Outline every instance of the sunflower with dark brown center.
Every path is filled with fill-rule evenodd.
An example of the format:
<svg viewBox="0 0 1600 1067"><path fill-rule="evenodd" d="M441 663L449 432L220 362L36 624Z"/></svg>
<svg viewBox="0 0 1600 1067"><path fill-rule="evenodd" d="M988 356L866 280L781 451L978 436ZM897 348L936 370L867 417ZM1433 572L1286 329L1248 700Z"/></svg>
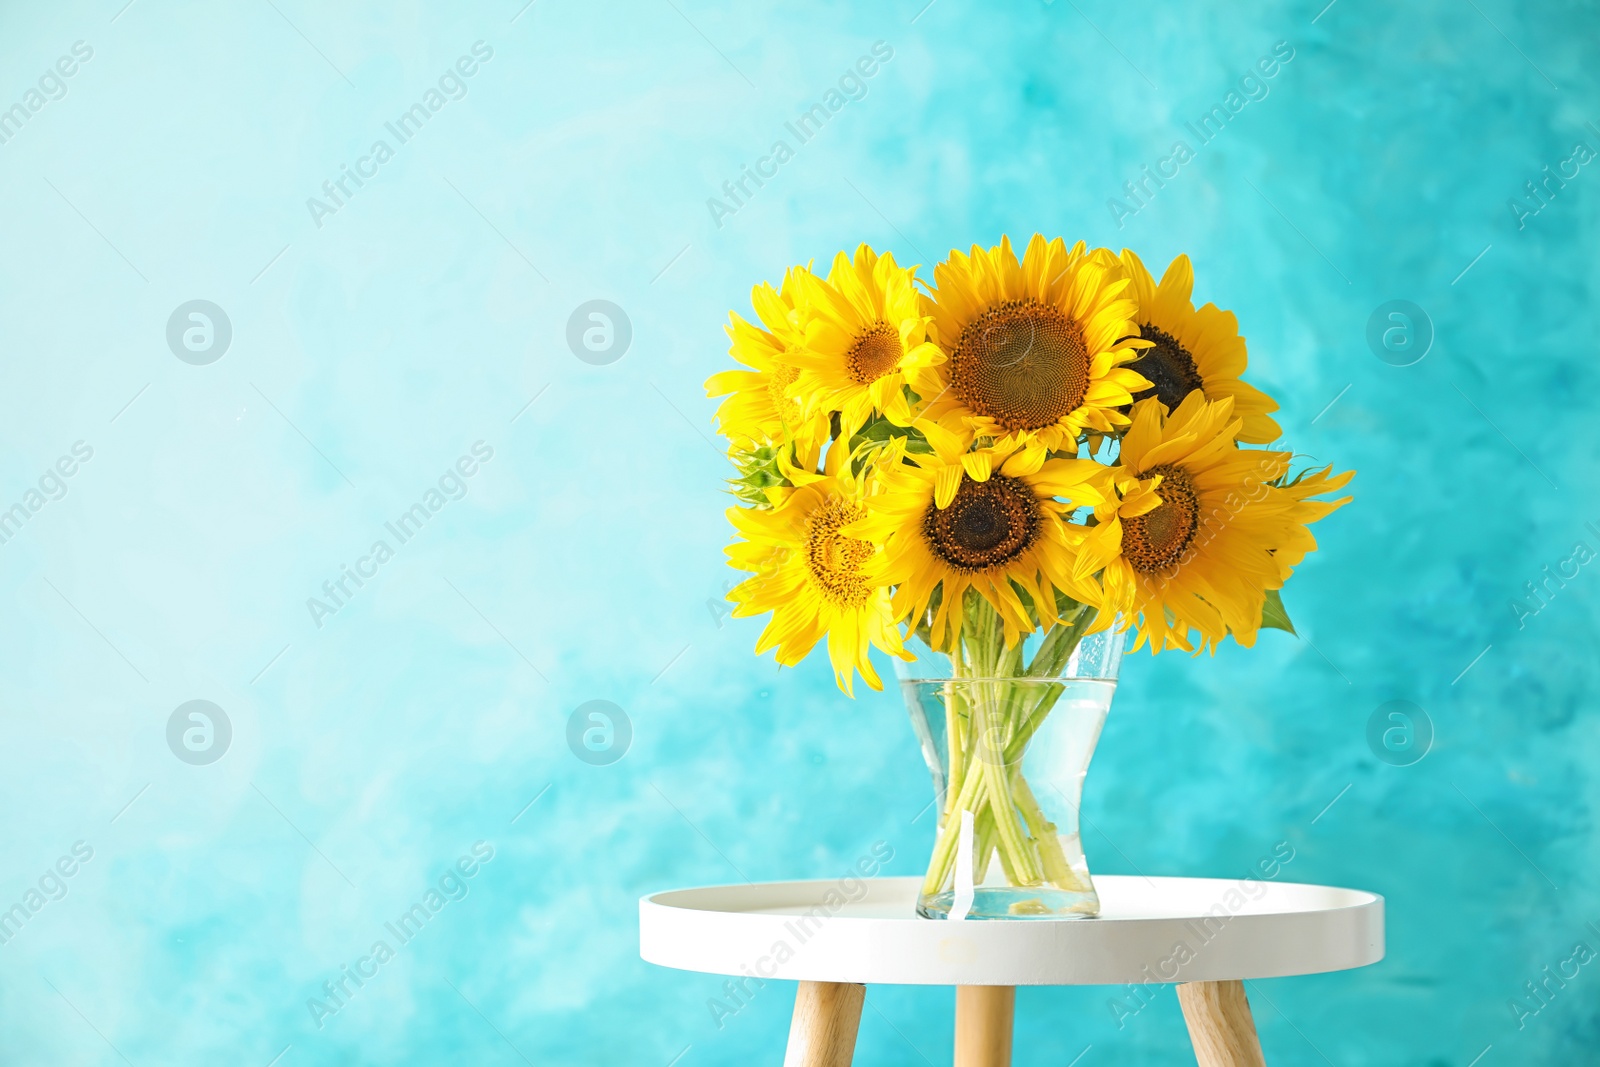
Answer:
<svg viewBox="0 0 1600 1067"><path fill-rule="evenodd" d="M939 604L929 621L934 648L948 648L962 629L966 591L975 590L995 608L1008 646L1035 627L1022 595L1036 608L1038 626L1054 623L1057 590L1085 603L1099 603L1101 589L1093 580L1073 576L1077 548L1066 519L1076 507L1093 507L1107 500L1109 469L1090 460L1052 459L1018 446L981 448L969 453L959 437L932 424L917 423L935 452L905 454L902 440L884 454L874 475L882 491L865 499L868 518L845 527L843 532L885 546L880 581L897 586L892 603L895 618L924 618L937 591Z"/></svg>
<svg viewBox="0 0 1600 1067"><path fill-rule="evenodd" d="M1134 399L1158 398L1168 411L1174 410L1194 391L1211 401L1232 397L1234 417L1241 422L1239 442L1264 445L1276 441L1282 433L1270 414L1278 405L1264 393L1241 380L1247 368L1247 350L1234 315L1209 303L1197 309L1192 302L1193 272L1188 256L1178 256L1168 267L1158 286L1138 256L1126 249L1119 260L1131 284L1129 293L1137 302L1138 336L1152 345L1143 349L1131 368L1150 381L1152 387L1135 392Z"/></svg>
<svg viewBox="0 0 1600 1067"><path fill-rule="evenodd" d="M953 500L944 509L930 503L923 516L922 533L930 550L951 568L971 573L1006 564L1030 548L1038 534L1042 512L1035 491L1019 478L993 473L982 483L964 474Z"/></svg>
<svg viewBox="0 0 1600 1067"><path fill-rule="evenodd" d="M1139 643L1149 640L1152 651L1174 648L1211 649L1230 633L1244 647L1254 643L1267 593L1281 587L1315 542L1306 527L1349 500L1311 500L1346 485L1352 472L1333 476L1330 467L1275 486L1290 466L1290 452L1238 448L1234 442L1240 428L1232 397L1213 402L1194 389L1169 414L1158 396L1133 406L1133 423L1121 442L1120 467L1113 469L1115 493L1095 510L1096 522L1083 538L1074 574L1083 578L1100 571L1107 607L1139 627Z"/></svg>
<svg viewBox="0 0 1600 1067"><path fill-rule="evenodd" d="M1168 410L1176 408L1189 393L1203 387L1203 380L1197 368L1193 357L1175 337L1145 322L1140 327L1140 337L1153 342L1153 346L1142 350L1131 366L1152 383L1152 387L1134 394L1135 402L1156 396Z"/></svg>
<svg viewBox="0 0 1600 1067"><path fill-rule="evenodd" d="M1034 445L1049 451L1075 451L1081 433L1112 433L1129 423L1125 412L1135 393L1152 384L1129 366L1140 350L1151 344L1141 339L1119 260L1108 254L1090 255L1082 242L1069 250L1060 238L1049 242L1035 234L1019 262L1007 238L988 250L974 245L969 256L956 251L935 269L936 289L925 301L938 341L950 349L949 362L913 376L912 385L928 405L921 416L968 440L990 436L999 446Z"/></svg>

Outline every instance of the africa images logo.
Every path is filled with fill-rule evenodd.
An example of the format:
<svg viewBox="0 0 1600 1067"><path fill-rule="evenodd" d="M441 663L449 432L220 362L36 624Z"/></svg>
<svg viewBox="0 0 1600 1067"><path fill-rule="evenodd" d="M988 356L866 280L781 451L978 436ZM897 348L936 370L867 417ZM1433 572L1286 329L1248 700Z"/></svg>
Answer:
<svg viewBox="0 0 1600 1067"><path fill-rule="evenodd" d="M783 127L795 140L793 147L785 137L776 138L767 154L758 158L753 165L742 164L739 175L722 183L721 196L711 196L706 201L711 220L717 229L722 229L725 218L737 214L767 182L777 177L782 166L795 158L798 148L812 140L833 117L841 112L849 102L864 100L869 90L868 81L894 57L894 48L882 39L871 45L871 55L861 55L854 65L843 72L834 87L827 89L819 100Z"/></svg>
<svg viewBox="0 0 1600 1067"><path fill-rule="evenodd" d="M418 535L426 524L450 502L464 499L469 493L469 482L494 456L494 448L481 439L471 445L470 455L463 454L413 503L393 520L384 523L384 529L395 540L392 546L387 538L380 537L373 542L366 554L356 559L354 564L341 564L339 576L324 581L322 588L323 597L308 596L306 604L311 620L317 629L322 629L326 619L342 610L369 581L377 577L382 566L394 558L398 547L403 546Z"/></svg>
<svg viewBox="0 0 1600 1067"><path fill-rule="evenodd" d="M170 714L166 727L166 739L169 748L178 759L193 766L205 766L220 760L229 748L233 734L231 721L224 710L212 701L197 699L185 702Z"/></svg>
<svg viewBox="0 0 1600 1067"><path fill-rule="evenodd" d="M30 87L22 93L19 100L8 107L0 106L0 145L6 144L20 133L24 126L50 103L65 98L69 90L68 82L94 55L94 48L81 39L71 46L71 55L62 54L52 67L46 68L37 81L37 87Z"/></svg>
<svg viewBox="0 0 1600 1067"><path fill-rule="evenodd" d="M473 844L470 854L462 855L436 879L411 906L383 925L385 933L374 940L367 953L340 968L340 975L325 981L321 988L322 997L309 997L306 1006L318 1030L323 1029L326 1020L342 1011L367 983L378 976L382 967L396 958L399 950L414 940L447 905L465 899L471 891L471 882L496 855L492 843L480 840Z"/></svg>
<svg viewBox="0 0 1600 1067"><path fill-rule="evenodd" d="M383 137L375 139L367 153L356 159L353 166L341 163L337 176L324 181L321 196L308 197L305 205L318 230L323 227L325 219L336 214L371 180L378 176L380 167L395 158L397 147L405 145L417 135L428 122L450 102L464 99L468 94L467 80L475 76L494 56L494 49L481 39L471 45L471 55L463 55L440 75L435 85L425 90L420 99L383 127L394 140L393 146Z"/></svg>

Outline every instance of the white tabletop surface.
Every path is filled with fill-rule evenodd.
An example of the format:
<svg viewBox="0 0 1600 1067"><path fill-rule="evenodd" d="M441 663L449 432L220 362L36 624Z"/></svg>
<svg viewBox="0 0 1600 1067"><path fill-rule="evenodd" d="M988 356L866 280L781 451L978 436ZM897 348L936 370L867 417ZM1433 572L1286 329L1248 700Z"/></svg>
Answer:
<svg viewBox="0 0 1600 1067"><path fill-rule="evenodd" d="M1163 983L1274 977L1349 969L1377 962L1384 956L1384 898L1365 891L1296 883L1167 877L1099 876L1094 879L1103 907L1099 918L935 921L915 916L918 877L772 883L676 890L649 895L640 901L641 955L644 960L676 969L759 978L883 984L982 985Z"/></svg>

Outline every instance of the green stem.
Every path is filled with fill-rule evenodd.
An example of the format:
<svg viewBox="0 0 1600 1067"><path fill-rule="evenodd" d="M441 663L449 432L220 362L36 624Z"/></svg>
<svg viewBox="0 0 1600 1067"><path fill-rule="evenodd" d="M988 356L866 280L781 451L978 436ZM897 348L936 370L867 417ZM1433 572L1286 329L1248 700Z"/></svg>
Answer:
<svg viewBox="0 0 1600 1067"><path fill-rule="evenodd" d="M975 853L982 861L974 863L974 882L979 885L983 880L991 853L998 857L1007 883L1011 885L1024 885L1024 880L1015 867L1010 856L998 839L998 833L993 816L993 808L985 808L983 847Z"/></svg>
<svg viewBox="0 0 1600 1067"><path fill-rule="evenodd" d="M1027 677L1052 677L1059 673L1076 649L1084 633L1094 621L1096 611L1087 605L1079 605L1077 611L1064 618L1062 624L1053 628L1044 640L1026 672Z"/></svg>
<svg viewBox="0 0 1600 1067"><path fill-rule="evenodd" d="M1019 807L1037 845L1045 879L1063 890L1085 892L1089 889L1072 869L1062 848L1055 824L1047 821L1025 778L1019 772L1015 779L1015 794Z"/></svg>
<svg viewBox="0 0 1600 1067"><path fill-rule="evenodd" d="M1039 879L1032 853L1019 820L1011 785L1011 775L1003 759L1004 743L996 745L992 742L988 757L982 761L978 772L983 777L990 809L994 817L1003 862L1008 860L1013 884L1036 884ZM990 717L998 713L997 702L991 699L978 702L984 709L985 720L981 729L992 739L1005 736L998 731L1003 728Z"/></svg>
<svg viewBox="0 0 1600 1067"><path fill-rule="evenodd" d="M976 816L974 821L975 829L974 837L975 845L973 874L975 883L981 884L985 879L989 864L997 852L992 815L986 806L980 818Z"/></svg>
<svg viewBox="0 0 1600 1067"><path fill-rule="evenodd" d="M946 794L943 815L947 818L953 811L953 805L960 794L965 775L964 730L963 726L965 698L954 679L944 683L945 697L947 748L949 768L946 784Z"/></svg>

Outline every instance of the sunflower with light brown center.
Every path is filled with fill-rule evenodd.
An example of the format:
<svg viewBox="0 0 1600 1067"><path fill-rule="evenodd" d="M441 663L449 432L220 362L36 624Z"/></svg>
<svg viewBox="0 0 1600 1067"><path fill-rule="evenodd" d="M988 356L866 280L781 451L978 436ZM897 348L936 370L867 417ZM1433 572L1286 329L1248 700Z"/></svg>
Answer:
<svg viewBox="0 0 1600 1067"><path fill-rule="evenodd" d="M1198 532L1200 521L1200 503L1193 480L1183 468L1170 464L1163 464L1145 471L1143 478L1161 477L1158 493L1161 503L1149 512L1124 519L1122 534L1122 553L1134 570L1141 574L1156 574L1177 563Z"/></svg>
<svg viewBox="0 0 1600 1067"><path fill-rule="evenodd" d="M828 424L825 412L808 415L794 388L802 371L785 357L804 339L797 322L796 304L809 271L797 266L786 273L780 290L764 283L752 289L752 301L760 326L732 313L726 331L732 343L729 352L744 368L719 372L707 379L706 390L709 397L726 396L714 415L720 432L728 438L731 452L742 452L768 445L793 445L803 461L814 460L827 436Z"/></svg>
<svg viewBox="0 0 1600 1067"><path fill-rule="evenodd" d="M807 516L802 549L807 570L819 595L841 609L861 607L871 594L871 588L863 576L862 567L874 554L874 547L864 540L842 536L840 527L864 518L866 513L862 506L844 497L834 497L815 508Z"/></svg>
<svg viewBox="0 0 1600 1067"><path fill-rule="evenodd" d="M846 441L878 414L902 426L911 421L907 400L908 378L944 362L945 354L928 339L929 321L914 286L915 268L900 268L891 253L879 254L863 243L852 258L839 252L825 280L808 272L803 280L794 320L801 339L784 357L800 371L793 393L807 398L806 414L830 417L837 412L840 434Z"/></svg>
<svg viewBox="0 0 1600 1067"><path fill-rule="evenodd" d="M1150 343L1140 338L1120 261L1108 255L1090 256L1081 242L1069 250L1061 238L1049 242L1035 234L1019 263L1007 238L987 251L974 245L969 256L955 251L935 269L936 290L924 300L938 341L950 353L948 362L913 376L913 384L926 407L921 416L968 440L990 437L1001 447L1029 445L1051 451L1075 451L1081 433L1110 433L1129 423L1125 410L1136 392L1152 384L1129 366Z"/></svg>
<svg viewBox="0 0 1600 1067"><path fill-rule="evenodd" d="M906 348L894 326L880 320L875 320L854 337L843 361L845 372L852 382L858 385L870 385L897 370Z"/></svg>
<svg viewBox="0 0 1600 1067"><path fill-rule="evenodd" d="M1330 467L1286 481L1291 453L1237 448L1234 438L1241 426L1231 396L1211 403L1200 390L1192 390L1170 414L1158 397L1135 404L1132 425L1121 441L1120 466L1112 472L1117 491L1095 510L1095 523L1083 538L1074 574L1084 578L1100 570L1106 606L1139 627L1139 643L1149 641L1152 651L1177 648L1212 649L1229 633L1243 646L1253 646L1268 593L1280 589L1315 542L1307 527L1348 501L1311 499L1343 488L1353 472L1333 476Z"/></svg>
<svg viewBox="0 0 1600 1067"><path fill-rule="evenodd" d="M879 549L868 541L842 532L845 527L866 517L862 486L847 470L819 475L788 467L786 473L795 486L778 494L779 500L770 508L729 508L728 517L743 539L725 549L730 565L753 574L730 592L735 617L773 613L758 642L757 655L775 647L778 663L793 667L824 637L839 686L850 693L856 672L874 690L883 686L868 657L872 645L892 655L904 656L901 636L892 618L889 592L874 578L873 565L881 562Z"/></svg>
<svg viewBox="0 0 1600 1067"><path fill-rule="evenodd" d="M974 412L993 421L1006 432L1043 430L1082 407L1089 384L1090 364L1081 325L1057 308L1029 298L1006 302L986 310L964 329L950 360L949 377L953 393Z"/></svg>
<svg viewBox="0 0 1600 1067"><path fill-rule="evenodd" d="M1188 256L1178 256L1168 267L1158 285L1137 255L1125 248L1119 260L1131 284L1130 295L1137 301L1137 337L1150 343L1130 366L1151 383L1151 387L1134 393L1135 401L1156 397L1169 412L1175 410L1191 393L1198 392L1210 401L1232 398L1234 417L1242 422L1238 441L1250 444L1268 444L1278 440L1282 432L1270 415L1279 406L1269 396L1241 380L1248 363L1245 339L1240 336L1236 316L1209 303L1197 309L1192 302L1193 272Z"/></svg>

